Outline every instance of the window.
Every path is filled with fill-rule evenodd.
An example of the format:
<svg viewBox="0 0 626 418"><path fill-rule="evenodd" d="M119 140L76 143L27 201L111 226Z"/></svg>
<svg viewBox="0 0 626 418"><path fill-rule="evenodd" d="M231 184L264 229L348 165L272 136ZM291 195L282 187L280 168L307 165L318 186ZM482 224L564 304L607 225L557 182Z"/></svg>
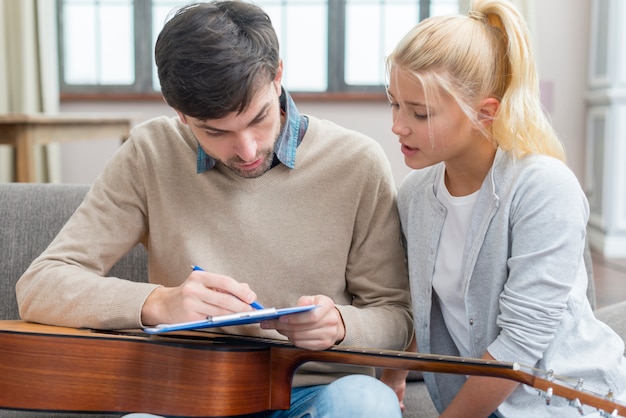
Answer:
<svg viewBox="0 0 626 418"><path fill-rule="evenodd" d="M458 12L458 0L257 0L271 18L280 40L281 56L285 62L284 85L292 92L325 93L348 92L382 92L385 81L384 58L404 34L418 21L428 15L454 13ZM59 21L60 66L61 88L62 93L157 93L159 89L153 55L154 42L165 21L173 10L189 2L185 0L57 0Z"/></svg>

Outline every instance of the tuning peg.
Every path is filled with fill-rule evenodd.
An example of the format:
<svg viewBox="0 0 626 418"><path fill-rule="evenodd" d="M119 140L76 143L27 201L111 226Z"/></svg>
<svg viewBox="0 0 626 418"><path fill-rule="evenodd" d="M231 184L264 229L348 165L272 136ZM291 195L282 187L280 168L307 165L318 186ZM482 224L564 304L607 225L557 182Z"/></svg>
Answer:
<svg viewBox="0 0 626 418"><path fill-rule="evenodd" d="M546 405L550 405L553 394L553 388L549 387L546 391L541 390L537 390L538 395L544 397L546 402Z"/></svg>
<svg viewBox="0 0 626 418"><path fill-rule="evenodd" d="M600 415L605 418L613 418L618 417L618 412L616 408L610 415L609 413L604 411L600 411Z"/></svg>
<svg viewBox="0 0 626 418"><path fill-rule="evenodd" d="M577 409L581 416L584 414L581 401L577 398L575 398L575 399L569 402L569 404Z"/></svg>
<svg viewBox="0 0 626 418"><path fill-rule="evenodd" d="M553 388L549 387L551 388L548 388L545 394L546 405L548 405L548 407L551 403L551 401L553 394Z"/></svg>
<svg viewBox="0 0 626 418"><path fill-rule="evenodd" d="M583 378L580 378L577 383L575 388L577 391L581 391L583 386L584 380Z"/></svg>
<svg viewBox="0 0 626 418"><path fill-rule="evenodd" d="M553 388L549 387L543 394L543 397L544 395L546 401L546 405L550 406L553 393ZM545 372L545 379L551 382L554 381L554 374L553 370L549 370Z"/></svg>

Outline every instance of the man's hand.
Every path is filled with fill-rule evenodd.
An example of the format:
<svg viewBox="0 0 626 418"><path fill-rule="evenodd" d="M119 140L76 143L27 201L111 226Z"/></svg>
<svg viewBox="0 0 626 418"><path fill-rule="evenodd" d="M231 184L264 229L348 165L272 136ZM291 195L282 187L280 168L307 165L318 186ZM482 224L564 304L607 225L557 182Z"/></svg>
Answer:
<svg viewBox="0 0 626 418"><path fill-rule="evenodd" d="M317 308L307 312L284 316L274 320L262 321L260 326L264 329L275 329L280 333L285 336L297 347L315 350L324 350L342 341L345 336L345 327L340 312L335 306L333 300L326 296L322 295L314 296L301 296L297 304L299 306L315 304L316 305L321 305Z"/></svg>
<svg viewBox="0 0 626 418"><path fill-rule="evenodd" d="M200 320L205 319L209 316L213 316L252 310L249 304L256 300L256 295L247 284L238 282L230 277L202 271L193 271L183 283L176 287L160 287L154 290L147 298L142 308L142 325L149 326L164 323L173 323Z"/></svg>

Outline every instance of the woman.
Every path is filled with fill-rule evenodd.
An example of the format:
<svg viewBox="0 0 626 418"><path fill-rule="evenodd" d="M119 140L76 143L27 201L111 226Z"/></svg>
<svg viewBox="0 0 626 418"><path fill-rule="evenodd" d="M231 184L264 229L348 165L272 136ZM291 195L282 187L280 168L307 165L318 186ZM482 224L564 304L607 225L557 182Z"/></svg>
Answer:
<svg viewBox="0 0 626 418"><path fill-rule="evenodd" d="M403 38L388 59L389 83L388 92L393 114L392 130L399 138L406 165L414 169L399 189L399 207L407 248L418 351L519 363L584 380L583 389L620 395L623 403L626 386L626 366L623 342L611 329L595 318L586 295L588 279L583 258L589 207L575 175L566 167L563 147L541 108L536 69L530 47L528 30L518 10L507 0L476 0L467 16L435 17L422 21ZM424 374L429 392L442 417L496 416L505 417L581 416L565 399L555 398L547 406L536 390L513 381L476 376ZM402 398L405 373L387 370L382 377ZM584 406L585 415L594 410Z"/></svg>

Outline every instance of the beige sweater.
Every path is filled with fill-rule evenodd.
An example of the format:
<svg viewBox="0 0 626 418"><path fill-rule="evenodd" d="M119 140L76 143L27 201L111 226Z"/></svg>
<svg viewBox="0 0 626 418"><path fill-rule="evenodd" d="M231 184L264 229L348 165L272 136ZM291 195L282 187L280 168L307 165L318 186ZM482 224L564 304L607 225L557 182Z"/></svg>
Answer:
<svg viewBox="0 0 626 418"><path fill-rule="evenodd" d="M324 294L335 300L346 324L344 345L390 349L404 349L412 332L407 275L396 206L396 192L388 162L380 146L372 139L310 116L309 128L298 149L295 170L279 164L258 179L242 179L219 165L206 173L196 173L197 142L187 127L176 118L161 117L134 128L129 139L112 158L82 204L46 251L34 261L17 284L17 296L22 319L62 326L114 329L140 327L141 306L156 285L177 286L187 278L194 263L212 272L228 275L251 286L261 303L269 307L292 306L301 295ZM139 241L149 250L149 285L106 276L107 271ZM226 332L283 338L273 330L265 331L254 325L225 328ZM296 385L328 382L330 378L297 379ZM345 366L317 365L312 368L341 373Z"/></svg>

